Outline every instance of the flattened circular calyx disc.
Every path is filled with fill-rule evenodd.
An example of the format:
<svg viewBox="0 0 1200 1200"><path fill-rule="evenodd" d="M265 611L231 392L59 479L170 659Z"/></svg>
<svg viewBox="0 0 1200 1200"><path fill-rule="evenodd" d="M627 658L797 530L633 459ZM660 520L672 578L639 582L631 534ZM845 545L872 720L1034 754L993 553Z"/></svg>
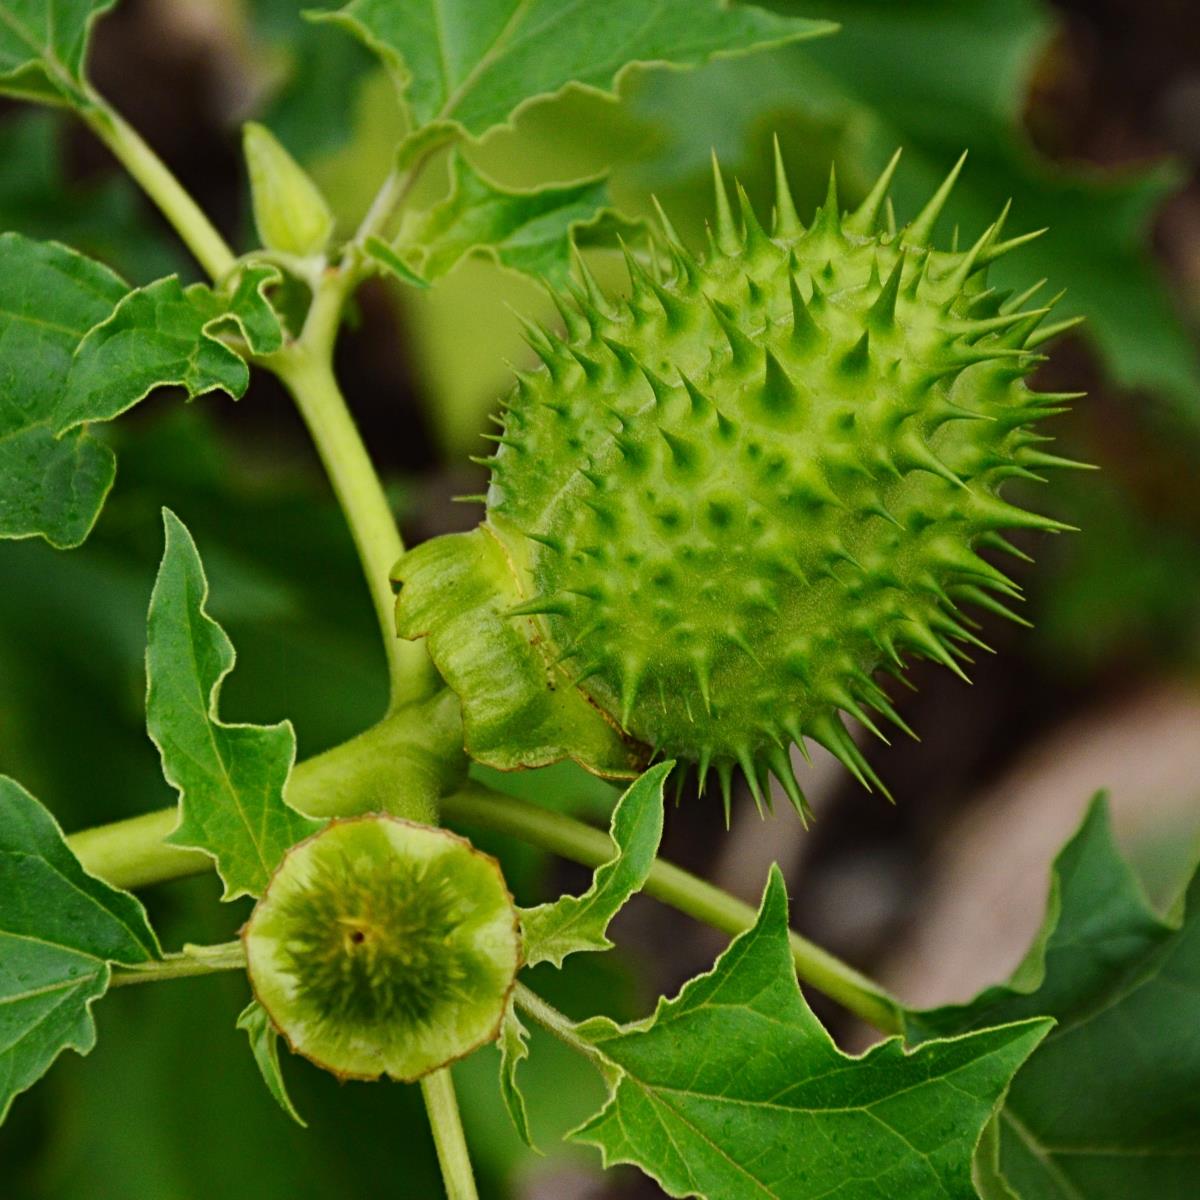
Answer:
<svg viewBox="0 0 1200 1200"><path fill-rule="evenodd" d="M343 1078L413 1080L467 1054L496 1036L521 958L516 911L497 862L450 832L381 815L336 821L288 852L243 931L250 978L256 996L292 1049Z"/></svg>

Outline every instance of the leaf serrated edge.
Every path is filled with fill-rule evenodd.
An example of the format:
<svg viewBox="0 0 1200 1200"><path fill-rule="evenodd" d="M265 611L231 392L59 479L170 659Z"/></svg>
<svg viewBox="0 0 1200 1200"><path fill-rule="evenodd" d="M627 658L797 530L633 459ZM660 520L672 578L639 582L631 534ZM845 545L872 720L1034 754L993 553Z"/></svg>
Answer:
<svg viewBox="0 0 1200 1200"><path fill-rule="evenodd" d="M695 70L712 61L746 56L833 34L842 28L837 22L801 17L785 18L755 4L746 6L787 21L803 24L804 28L786 31L747 46L711 52L703 63L677 63L659 58L631 59L615 70L607 87L570 80L552 91L538 93L519 102L502 121L491 123L478 133L443 109L421 125L453 126L473 141L515 131L519 120L531 106L557 101L572 90L611 100L618 98L627 76L631 71L661 69L679 73ZM304 10L303 18L315 23L328 23L343 29L377 55L391 76L399 94L400 103L411 116L408 92L413 76L401 53L373 34L347 7L335 10ZM479 59L484 63L494 46ZM445 103L458 100L453 93ZM455 93L464 91L460 82ZM480 70L477 63L472 72Z"/></svg>
<svg viewBox="0 0 1200 1200"><path fill-rule="evenodd" d="M173 529L184 537L185 554L189 548L199 573L201 592L195 607L196 614L217 632L222 649L222 667L209 690L205 717L208 724L231 730L239 729L270 732L285 731L289 736L290 750L285 779L290 778L295 767L296 741L294 728L289 718L267 726L246 722L225 723L218 715L221 687L236 665L236 649L224 629L208 612L209 582L195 542L186 526L169 508L162 508L165 535L164 563L170 550ZM223 885L222 900L229 901L253 893L246 886L233 891L221 868L219 855L214 851L179 836L187 821L186 805L183 788L171 775L162 745L147 722L147 733L160 755L164 777L178 793L178 823L163 840L169 844L198 851L211 857ZM150 669L148 645L146 656L146 708L149 713L150 696L154 686ZM301 820L312 821L287 804L285 785L282 803ZM268 883L278 865L269 866L263 862L265 878ZM157 577L149 606L153 609L159 582Z"/></svg>

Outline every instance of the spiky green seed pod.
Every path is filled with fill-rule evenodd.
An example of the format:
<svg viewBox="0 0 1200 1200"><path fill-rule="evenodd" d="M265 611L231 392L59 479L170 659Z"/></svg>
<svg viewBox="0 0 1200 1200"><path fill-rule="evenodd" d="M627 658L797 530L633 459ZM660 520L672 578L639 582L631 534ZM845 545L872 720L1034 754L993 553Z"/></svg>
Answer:
<svg viewBox="0 0 1200 1200"><path fill-rule="evenodd" d="M632 293L621 303L604 296L581 265L582 285L560 306L565 332L528 331L543 368L518 376L492 460L484 533L502 548L519 600L504 611L546 666L551 688L570 687L652 752L716 769L728 804L730 772L739 765L759 799L771 771L803 811L787 748L809 738L832 751L867 786L878 781L842 723L846 713L876 732L878 714L904 728L876 677L902 668L905 654L935 659L961 674L966 645L981 645L960 606L965 600L999 613L1017 589L979 550L1010 549L1001 530L1068 528L1001 499L1002 483L1060 464L1030 427L1061 409L1064 396L1033 393L1025 382L1048 332L1039 328L1048 310L988 287L987 266L1028 238L1001 239L1003 216L967 250L933 250L929 238L959 167L911 224L895 233L883 216L893 163L858 209L843 215L832 176L827 200L806 229L797 217L781 165L771 233L766 233L740 187L738 221L716 164L716 219L705 255L693 256L669 226L645 262L627 254ZM400 630L409 636L430 631L433 655L463 699L469 728L487 681L459 668L442 638L447 608L461 601L434 548L418 550L401 564ZM444 589L440 615L428 596L432 585ZM492 618L476 604L479 629Z"/></svg>
<svg viewBox="0 0 1200 1200"><path fill-rule="evenodd" d="M382 815L335 821L288 852L243 931L249 974L256 997L292 1048L342 1078L413 1080L460 1057L496 1037L521 958L516 913L496 861L447 831Z"/></svg>

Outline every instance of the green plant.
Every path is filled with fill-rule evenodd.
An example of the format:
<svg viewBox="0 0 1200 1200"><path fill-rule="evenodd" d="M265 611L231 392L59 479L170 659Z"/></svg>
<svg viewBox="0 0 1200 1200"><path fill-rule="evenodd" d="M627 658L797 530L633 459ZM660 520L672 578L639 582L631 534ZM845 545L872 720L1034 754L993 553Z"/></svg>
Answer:
<svg viewBox="0 0 1200 1200"><path fill-rule="evenodd" d="M298 1122L279 1067L278 1038L339 1077L420 1081L447 1193L455 1200L477 1195L449 1064L496 1042L500 1095L522 1139L536 1141L519 1078L534 1021L597 1070L608 1096L571 1137L648 1173L673 1197L1182 1197L1193 1184L1199 1093L1200 956L1194 882L1166 919L1148 910L1113 847L1100 801L1058 861L1045 927L1014 977L967 1005L917 1013L789 927L783 877L772 870L757 911L659 857L665 784L717 771L728 821L736 766L761 808L773 775L803 815L788 745L824 744L863 782L879 783L841 714L876 732L872 712L907 728L877 678L917 654L956 670L980 638L963 602L1006 616L1017 588L981 551L1016 551L1001 530L1069 528L1000 497L1003 483L1073 463L1045 452L1035 426L1071 398L1029 386L1039 347L1073 321L1042 326L1050 307L988 281L992 264L1036 235L1002 236L1006 211L966 249L933 237L959 166L907 224L886 198L896 159L849 213L834 183L807 227L800 221L777 148L772 219L764 225L742 189L736 219L719 169L709 249L697 255L663 217L659 234L615 212L602 179L516 191L491 182L462 151L568 86L610 92L633 63L693 67L835 32L827 23L707 0L610 0L594 29L572 4L360 1L318 15L377 53L398 86L411 127L357 230L345 237L323 192L266 126L247 124L244 145L259 247L239 257L157 157L86 79L88 32L112 0L0 0L0 89L75 111L158 206L209 278L186 286L174 275L134 288L97 260L52 241L0 234L0 535L78 547L95 525L117 469L103 426L163 386L241 397L252 367L274 375L292 395L328 473L358 550L387 657L387 713L347 741L297 763L294 728L224 721L220 692L235 663L231 638L208 611L208 583L195 540L171 510L147 619L145 721L178 804L65 837L51 813L14 780L0 777L0 1116L68 1047L86 1054L97 1040L90 1006L111 987L244 970L254 995L238 1020L271 1095ZM372 275L423 291L475 252L548 282L560 319L527 332L542 365L522 373L504 405L481 526L404 551L390 503L344 403L332 351L356 288ZM735 936L714 965L640 1021L570 1020L533 984L576 954L609 950L609 924L639 891ZM164 952L132 888L216 869L226 901L255 900L240 939ZM485 786L477 767L537 768L567 759L630 785L612 811L610 832ZM595 869L585 893L517 906L500 863L441 825L512 837ZM798 977L886 1035L861 1058L840 1052L802 996ZM601 287L572 247L609 245L624 235L627 286ZM437 163L449 164L449 189L431 198L424 190Z"/></svg>

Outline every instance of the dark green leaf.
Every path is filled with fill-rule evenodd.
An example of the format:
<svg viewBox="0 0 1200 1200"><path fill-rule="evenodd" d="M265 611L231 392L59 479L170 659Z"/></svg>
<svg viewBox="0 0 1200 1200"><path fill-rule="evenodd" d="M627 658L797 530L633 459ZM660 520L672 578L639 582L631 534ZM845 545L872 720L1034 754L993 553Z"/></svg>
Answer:
<svg viewBox="0 0 1200 1200"><path fill-rule="evenodd" d="M279 1062L278 1047L279 1036L266 1012L257 1000L252 1000L239 1016L235 1026L247 1033L252 1053L267 1089L283 1111L300 1126L307 1128L307 1123L294 1107L283 1080Z"/></svg>
<svg viewBox="0 0 1200 1200"><path fill-rule="evenodd" d="M159 957L159 946L139 901L86 874L68 847L52 815L15 781L0 776L0 1122L5 1118L13 1097L33 1084L65 1048L87 1054L96 1042L90 1005L108 989L111 962L134 966Z"/></svg>
<svg viewBox="0 0 1200 1200"><path fill-rule="evenodd" d="M168 841L211 854L225 886L225 900L245 894L261 895L286 849L320 827L287 806L282 794L295 757L295 737L290 721L270 726L224 724L218 716L219 688L235 664L234 648L221 628L206 612L208 587L200 557L188 531L174 514L164 510L165 548L148 613L146 725L162 757L164 776L180 793L180 823Z"/></svg>
<svg viewBox="0 0 1200 1200"><path fill-rule="evenodd" d="M1055 861L1045 922L1027 957L1007 984L987 989L969 1004L909 1014L908 1027L912 1039L953 1034L1044 1013L1059 1023L1015 1078L998 1124L1000 1171L1021 1200L1129 1200L1133 1197L1181 1200L1194 1196L1200 1165L1200 873L1195 877L1177 911L1164 921L1148 907L1131 872L1113 844L1105 800L1096 798L1081 828Z"/></svg>
<svg viewBox="0 0 1200 1200"><path fill-rule="evenodd" d="M267 353L281 345L282 331L262 291L279 277L275 268L261 265L245 270L228 298L198 283L186 289L172 276L132 292L110 270L66 247L9 233L0 235L0 537L42 536L58 547L79 545L91 529L116 474L113 452L88 435L88 423L113 419L160 386L177 383L191 396L218 389L240 397L249 380L245 360L217 338L218 330L234 328L256 353Z"/></svg>
<svg viewBox="0 0 1200 1200"><path fill-rule="evenodd" d="M110 317L87 334L76 354L68 386L68 402L62 419L66 427L87 420L110 419L134 405L159 386L176 385L184 389L189 399L218 390L238 399L249 383L249 368L242 357L219 339L219 332L233 325L255 353L270 353L283 343L279 324L262 291L279 277L275 268L259 265L242 273L232 296L225 298L202 283L184 288L176 277L165 278L128 294L117 306Z"/></svg>
<svg viewBox="0 0 1200 1200"><path fill-rule="evenodd" d="M455 120L475 137L507 122L530 100L553 94L572 83L610 92L631 64L697 65L715 57L733 55L833 32L828 22L778 16L747 5L730 7L718 0L608 0L600 11L586 0L352 0L341 9L321 16L344 25L377 52L395 75L418 126L437 120Z"/></svg>
<svg viewBox="0 0 1200 1200"><path fill-rule="evenodd" d="M606 935L609 924L631 896L641 890L657 855L663 827L663 789L674 762L657 763L630 786L612 813L611 834L617 852L612 859L596 869L590 889L580 897L569 896L520 912L525 941L524 950L526 966L549 961L560 968L566 955L580 951L606 951L614 945Z"/></svg>
<svg viewBox="0 0 1200 1200"><path fill-rule="evenodd" d="M562 186L548 186L528 191L508 191L485 178L457 153L451 163L452 192L405 232L405 241L421 251L423 274L432 279L445 274L464 256L476 251L490 255L501 265L561 286L569 279L572 244L576 230L585 225L593 226L607 215L610 226L614 221L604 176Z"/></svg>
<svg viewBox="0 0 1200 1200"><path fill-rule="evenodd" d="M90 329L107 318L128 291L122 281L106 268L58 244L38 242L11 233L0 235L0 537L42 536L58 547L78 545L88 535L115 475L115 457L77 424L100 413L85 415L68 384L74 354Z"/></svg>
<svg viewBox="0 0 1200 1200"><path fill-rule="evenodd" d="M86 103L84 71L88 40L93 20L114 6L115 0L0 0L0 91L46 102L78 104Z"/></svg>
<svg viewBox="0 0 1200 1200"><path fill-rule="evenodd" d="M670 1196L730 1200L745 1198L872 1200L899 1197L909 1200L966 1200L976 1195L971 1178L973 1152L1014 1073L1047 1032L1050 1022L1035 1020L929 1044L909 1054L894 1037L855 1059L840 1052L806 1004L796 984L787 931L787 901L782 875L773 868L755 926L734 940L709 973L689 982L675 998L661 1001L651 1019L624 1027L599 1017L576 1028L620 1073L607 1106L573 1135L600 1148L607 1162L632 1162L653 1176Z"/></svg>

